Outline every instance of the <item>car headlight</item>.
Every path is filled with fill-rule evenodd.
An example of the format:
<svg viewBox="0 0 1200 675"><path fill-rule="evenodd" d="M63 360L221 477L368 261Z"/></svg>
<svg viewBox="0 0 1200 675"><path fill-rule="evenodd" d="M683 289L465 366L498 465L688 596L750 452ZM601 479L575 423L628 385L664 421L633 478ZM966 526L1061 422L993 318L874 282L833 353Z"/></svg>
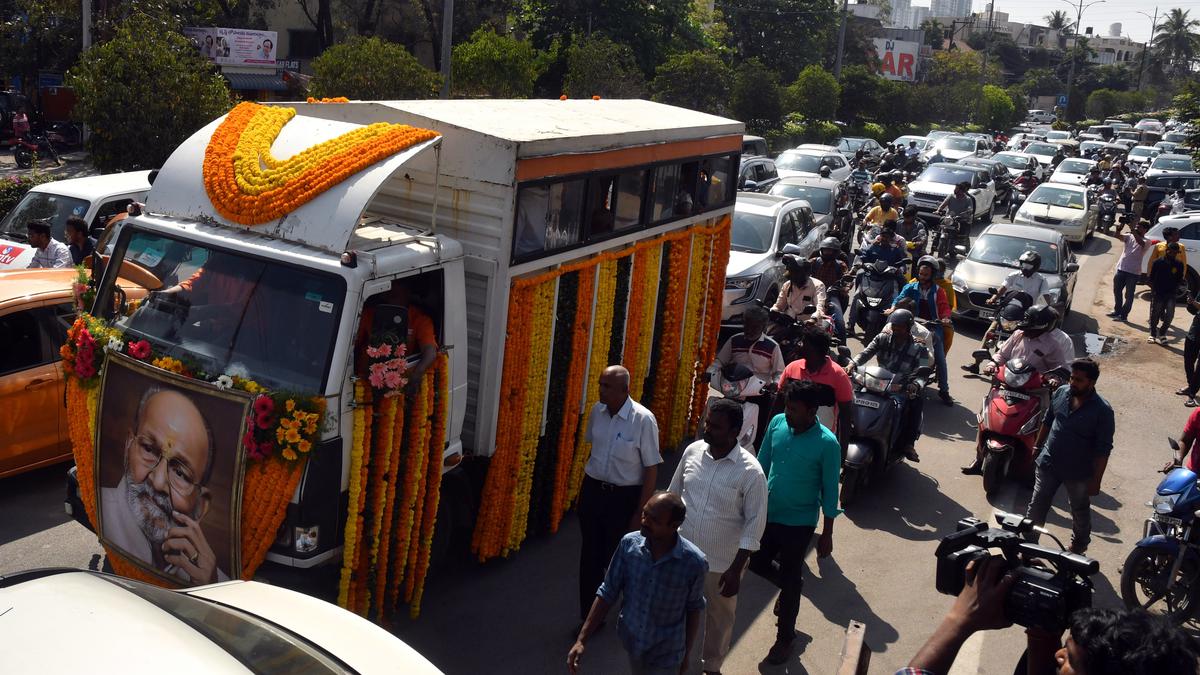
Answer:
<svg viewBox="0 0 1200 675"><path fill-rule="evenodd" d="M744 302L751 298L755 295L755 290L761 275L757 275L750 277L739 277L727 278L725 286L726 290L738 291L742 291L744 294L733 302Z"/></svg>
<svg viewBox="0 0 1200 675"><path fill-rule="evenodd" d="M1179 492L1168 495L1157 495L1152 499L1151 504L1155 512L1161 514L1169 514L1173 511L1180 496Z"/></svg>
<svg viewBox="0 0 1200 675"><path fill-rule="evenodd" d="M956 292L963 293L968 293L968 288L965 282L960 278L956 275L952 275L951 280L952 287Z"/></svg>

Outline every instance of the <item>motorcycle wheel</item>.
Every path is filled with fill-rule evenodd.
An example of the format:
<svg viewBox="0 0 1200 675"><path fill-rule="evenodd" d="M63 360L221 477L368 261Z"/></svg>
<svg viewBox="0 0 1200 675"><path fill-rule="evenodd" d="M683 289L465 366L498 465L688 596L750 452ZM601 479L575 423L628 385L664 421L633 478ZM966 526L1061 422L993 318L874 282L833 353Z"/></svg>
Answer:
<svg viewBox="0 0 1200 675"><path fill-rule="evenodd" d="M1183 564L1180 568L1176 582L1169 594L1162 594L1154 589L1160 584L1157 578L1166 573L1173 564L1175 556L1165 551L1155 549L1135 548L1126 559L1122 569L1120 584L1121 599L1128 608L1142 607L1155 613L1160 613L1176 624L1182 624L1196 613L1197 607L1195 596L1197 590L1194 586L1200 573L1200 566Z"/></svg>
<svg viewBox="0 0 1200 675"><path fill-rule="evenodd" d="M1001 457L993 453L989 453L985 455L982 466L982 473L983 487L986 495L990 497L997 490L1003 479L1004 467L1004 463Z"/></svg>
<svg viewBox="0 0 1200 675"><path fill-rule="evenodd" d="M852 469L843 468L841 477L842 483L840 489L840 496L841 506L843 510L847 508L855 501L863 476L861 470L856 468Z"/></svg>
<svg viewBox="0 0 1200 675"><path fill-rule="evenodd" d="M27 150L19 146L14 151L14 157L16 165L20 168L27 169L31 167L33 163L32 154Z"/></svg>

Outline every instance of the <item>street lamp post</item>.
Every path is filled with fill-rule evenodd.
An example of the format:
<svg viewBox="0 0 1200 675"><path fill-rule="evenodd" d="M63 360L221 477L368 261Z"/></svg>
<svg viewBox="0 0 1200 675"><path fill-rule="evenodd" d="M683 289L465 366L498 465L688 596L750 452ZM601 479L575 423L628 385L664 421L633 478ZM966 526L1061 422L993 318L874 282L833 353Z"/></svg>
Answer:
<svg viewBox="0 0 1200 675"><path fill-rule="evenodd" d="M1065 111L1065 115L1069 121L1071 98L1074 78L1076 67L1076 50L1080 33L1082 14L1084 10L1094 5L1108 1L1106 0L1095 0L1086 4L1081 0L1077 4L1068 0L1059 0L1077 9L1077 19L1074 26L1074 39L1072 43L1071 58L1067 84L1067 103Z"/></svg>
<svg viewBox="0 0 1200 675"><path fill-rule="evenodd" d="M1156 32L1158 8L1156 5L1153 16L1142 11L1134 10L1138 13L1152 19L1152 23L1150 37L1144 45L1141 55L1141 61L1139 70L1137 90L1141 92L1147 59L1147 55Z"/></svg>

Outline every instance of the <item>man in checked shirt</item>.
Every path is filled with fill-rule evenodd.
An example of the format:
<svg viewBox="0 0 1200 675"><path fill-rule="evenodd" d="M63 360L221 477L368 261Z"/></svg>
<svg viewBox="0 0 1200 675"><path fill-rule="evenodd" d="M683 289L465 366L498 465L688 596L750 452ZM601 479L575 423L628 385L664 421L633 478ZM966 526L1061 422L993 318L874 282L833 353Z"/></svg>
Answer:
<svg viewBox="0 0 1200 675"><path fill-rule="evenodd" d="M740 582L752 553L757 550L766 524L767 490L765 475L755 456L737 443L742 421L742 407L731 399L718 399L712 405L705 421L703 438L689 445L684 451L669 488L670 492L681 495L688 513L679 531L680 535L692 542L704 553L710 565L703 584L706 606L704 639L701 654L704 674L718 674L730 647Z"/></svg>

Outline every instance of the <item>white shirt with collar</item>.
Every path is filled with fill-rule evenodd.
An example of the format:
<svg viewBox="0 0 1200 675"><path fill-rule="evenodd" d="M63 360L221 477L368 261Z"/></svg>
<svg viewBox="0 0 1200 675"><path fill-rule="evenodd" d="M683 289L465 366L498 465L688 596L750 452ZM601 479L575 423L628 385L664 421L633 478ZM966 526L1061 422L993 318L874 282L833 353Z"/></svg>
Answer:
<svg viewBox="0 0 1200 675"><path fill-rule="evenodd" d="M48 245L43 249L35 249L33 257L28 266L29 269L46 268L63 268L72 266L72 260L68 246L50 237Z"/></svg>
<svg viewBox="0 0 1200 675"><path fill-rule="evenodd" d="M597 403L590 412L586 438L591 442L591 453L584 472L594 479L620 486L635 486L643 484L644 469L662 463L659 451L659 431L654 415L649 409L627 397L625 402L615 415L611 415L605 403Z"/></svg>
<svg viewBox="0 0 1200 675"><path fill-rule="evenodd" d="M765 528L767 509L767 487L764 473L757 459L743 447L737 446L722 459L714 459L705 440L699 440L685 448L668 490L680 495L688 511L678 533L699 547L708 560L710 572L722 573L730 567L739 549L757 551Z"/></svg>
<svg viewBox="0 0 1200 675"><path fill-rule="evenodd" d="M1044 296L1050 292L1049 284L1042 273L1036 271L1027 278L1020 270L1008 273L1003 285L1006 292L1021 291L1029 294L1035 305L1045 304L1046 300Z"/></svg>

